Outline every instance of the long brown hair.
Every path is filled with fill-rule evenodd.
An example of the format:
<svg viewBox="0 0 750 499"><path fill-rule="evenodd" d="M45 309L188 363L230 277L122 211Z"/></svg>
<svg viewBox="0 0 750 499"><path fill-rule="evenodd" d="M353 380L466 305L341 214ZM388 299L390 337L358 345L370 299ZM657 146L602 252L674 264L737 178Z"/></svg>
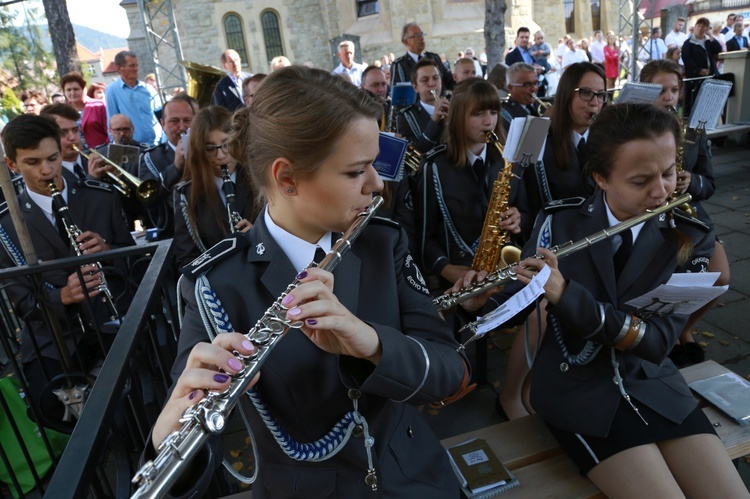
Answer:
<svg viewBox="0 0 750 499"><path fill-rule="evenodd" d="M306 178L315 174L323 161L332 154L339 138L346 132L353 121L364 118L376 121L381 117L382 106L355 86L320 69L312 69L301 66L288 66L273 72L265 79L255 95L252 105L235 113L230 140L230 154L242 164L262 201L266 199L270 183L269 169L276 158L286 158L292 166L292 174L298 178Z"/></svg>
<svg viewBox="0 0 750 499"><path fill-rule="evenodd" d="M599 114L589 130L588 151L588 158L583 173L588 176L597 173L607 180L611 172L614 158L621 146L634 140L654 139L668 133L672 133L677 144L681 133L679 121L675 115L651 104L617 104L603 109ZM685 235L676 230L678 237L678 247L677 260L680 265L684 264L689 258L693 249L692 241Z"/></svg>
<svg viewBox="0 0 750 499"><path fill-rule="evenodd" d="M188 142L188 151L186 159L183 180L191 182L188 204L188 215L192 224L196 227L196 208L199 201L203 200L207 201L210 209L214 215L219 226L223 228L224 212L220 203L220 197L216 195L215 172L209 165L210 161L205 148L208 136L212 132L218 130L229 134L231 119L231 113L225 108L218 106L210 106L199 111L192 120Z"/></svg>
<svg viewBox="0 0 750 499"><path fill-rule="evenodd" d="M650 82L658 73L671 73L677 76L680 92L682 91L682 84L683 78L679 66L673 61L666 59L659 59L648 62L641 70L640 75L640 82Z"/></svg>
<svg viewBox="0 0 750 499"><path fill-rule="evenodd" d="M569 160L573 153L573 146L571 138L571 133L573 124L570 111L571 104L575 94L575 89L579 87L580 82L587 73L594 73L602 78L603 88L606 88L606 81L604 73L600 67L589 62L579 62L567 67L560 78L551 113L550 133L554 156L558 169L564 171L570 169Z"/></svg>
<svg viewBox="0 0 750 499"><path fill-rule="evenodd" d="M505 137L504 130L499 113L501 104L497 90L490 82L477 78L471 78L461 82L455 87L451 99L446 128L444 133L448 157L454 165L461 168L469 166L466 153L469 146L467 139L467 120L473 113L486 110L495 110L498 114L498 119L494 131L504 144Z"/></svg>

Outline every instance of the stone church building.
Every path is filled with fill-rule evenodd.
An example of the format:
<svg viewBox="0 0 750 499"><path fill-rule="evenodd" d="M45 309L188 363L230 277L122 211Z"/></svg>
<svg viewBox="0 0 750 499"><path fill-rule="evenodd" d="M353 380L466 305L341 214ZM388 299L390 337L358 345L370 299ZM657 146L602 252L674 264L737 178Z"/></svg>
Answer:
<svg viewBox="0 0 750 499"><path fill-rule="evenodd" d="M485 45L483 34L485 5L483 0L171 0L184 60L220 67L220 54L227 48L235 49L241 55L244 70L252 73L269 72L271 58L282 55L299 64L310 61L315 67L331 70L338 64L335 54L338 43L344 38L354 41L356 48L355 60L370 63L391 52L399 56L405 52L400 39L403 24L416 21L427 35L427 50L446 54L448 60L455 61L458 51L471 47L480 55ZM595 29L618 31L618 14L619 4L618 0L594 0L507 0L506 23L506 48L512 48L516 29L521 26L528 26L532 32L542 28L552 48L565 33L573 33L578 38L591 35ZM130 49L139 54L142 77L153 68L144 36L144 29L136 0L122 0L121 5L127 10L131 31L128 41ZM174 49L165 46L159 53L160 64L167 65L174 60ZM156 16L151 28L157 31L168 22ZM165 80L164 87L177 85Z"/></svg>

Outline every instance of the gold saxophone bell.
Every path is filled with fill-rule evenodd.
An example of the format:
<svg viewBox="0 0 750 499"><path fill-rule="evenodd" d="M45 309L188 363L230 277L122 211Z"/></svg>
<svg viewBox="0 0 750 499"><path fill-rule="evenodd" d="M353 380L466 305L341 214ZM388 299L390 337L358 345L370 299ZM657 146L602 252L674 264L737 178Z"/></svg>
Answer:
<svg viewBox="0 0 750 499"><path fill-rule="evenodd" d="M129 197L131 194L131 184L135 189L135 194L137 199L145 205L149 205L156 201L158 191L160 186L158 181L154 179L150 179L142 180L128 172L123 168L103 155L100 155L105 162L117 171L117 174L108 169L107 174L113 185L123 196ZM91 156L83 152L75 144L72 148L89 161Z"/></svg>

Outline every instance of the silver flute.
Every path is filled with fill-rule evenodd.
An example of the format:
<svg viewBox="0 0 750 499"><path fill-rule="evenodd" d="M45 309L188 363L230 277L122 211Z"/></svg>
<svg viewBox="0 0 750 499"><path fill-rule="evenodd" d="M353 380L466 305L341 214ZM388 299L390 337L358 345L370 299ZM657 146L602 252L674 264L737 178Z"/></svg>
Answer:
<svg viewBox="0 0 750 499"><path fill-rule="evenodd" d="M575 242L571 241L549 248L556 256L558 260L639 224L655 216L673 209L691 200L691 195L686 193L665 204L613 226L600 231ZM516 271L519 263L514 263L489 273L483 281L457 291L442 295L433 300L433 304L440 311L449 309L469 299L482 294L496 287L502 286L517 278ZM533 258L543 259L542 254L536 253Z"/></svg>
<svg viewBox="0 0 750 499"><path fill-rule="evenodd" d="M48 187L54 208L57 212L64 226L70 244L78 257L83 254L80 248L81 243L76 240L82 233L81 229L76 225L71 216L67 204L64 199L54 180L48 182ZM116 307L114 298L109 289L101 263L95 262L94 264L102 282L94 289L101 291L101 299L108 307L110 314L110 320L115 321L120 317Z"/></svg>
<svg viewBox="0 0 750 499"><path fill-rule="evenodd" d="M228 388L222 392L208 392L205 398L185 410L180 420L183 426L166 437L157 450L158 454L154 460L146 463L136 474L132 481L138 488L131 498L156 498L164 496L174 484L192 458L197 454L210 436L222 432L228 417L240 399L249 388L251 382L262 366L275 346L291 328L302 327L302 322L289 320L286 316L286 309L281 301L301 283L296 278L276 300L245 336L256 347L252 355L244 356L235 351L234 355L243 365L242 370L233 376ZM383 202L382 197L376 196L366 211L360 214L317 267L332 272Z"/></svg>

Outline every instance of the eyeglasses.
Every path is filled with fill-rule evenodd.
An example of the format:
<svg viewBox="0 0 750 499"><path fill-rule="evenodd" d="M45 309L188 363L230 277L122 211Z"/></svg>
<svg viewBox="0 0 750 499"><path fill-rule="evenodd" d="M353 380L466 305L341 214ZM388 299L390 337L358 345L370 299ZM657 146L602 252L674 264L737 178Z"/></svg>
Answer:
<svg viewBox="0 0 750 499"><path fill-rule="evenodd" d="M596 97L597 101L603 104L609 101L610 95L607 91L603 91L595 92L588 88L583 87L574 89L574 92L578 92L580 98L585 101L590 101Z"/></svg>
<svg viewBox="0 0 750 499"><path fill-rule="evenodd" d="M535 82L515 83L509 83L508 86L522 87L526 89L531 89L537 87L538 87L538 81L533 81Z"/></svg>
<svg viewBox="0 0 750 499"><path fill-rule="evenodd" d="M219 150L226 154L228 149L228 145L225 141L225 143L218 145L206 145L205 148L206 155L210 157L217 155Z"/></svg>
<svg viewBox="0 0 750 499"><path fill-rule="evenodd" d="M124 133L129 132L133 130L133 129L132 125L131 127L111 128L110 129L111 132L116 133Z"/></svg>
<svg viewBox="0 0 750 499"><path fill-rule="evenodd" d="M424 38L427 36L426 33L421 32L419 33L415 33L409 36L405 37L406 39L419 38Z"/></svg>

